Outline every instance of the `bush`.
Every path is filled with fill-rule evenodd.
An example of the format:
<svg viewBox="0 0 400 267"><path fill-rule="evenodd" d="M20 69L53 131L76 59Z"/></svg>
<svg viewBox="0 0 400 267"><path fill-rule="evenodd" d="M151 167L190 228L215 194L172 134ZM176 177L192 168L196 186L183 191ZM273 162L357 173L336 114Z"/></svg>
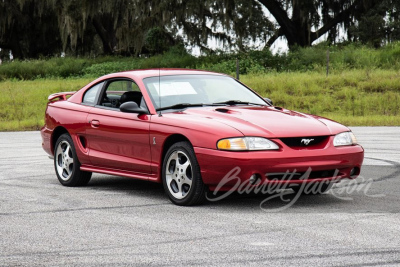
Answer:
<svg viewBox="0 0 400 267"><path fill-rule="evenodd" d="M324 43L309 48L297 48L287 53L280 53L273 55L269 50L234 53L229 54L218 51L205 56L195 57L189 54L182 45L174 46L161 55L149 57L113 57L85 58L53 58L46 60L33 60L6 62L0 66L0 81L9 79L30 80L42 78L96 77L115 72L136 69L159 68L185 68L200 69L225 73L233 76L236 71L236 60L239 59L240 74L256 74L274 72L301 72L316 71L324 73L326 68L327 53L329 49L330 67L331 73L354 69L372 70L377 69L400 70L400 43L394 43L378 49L351 43L346 45L329 46Z"/></svg>

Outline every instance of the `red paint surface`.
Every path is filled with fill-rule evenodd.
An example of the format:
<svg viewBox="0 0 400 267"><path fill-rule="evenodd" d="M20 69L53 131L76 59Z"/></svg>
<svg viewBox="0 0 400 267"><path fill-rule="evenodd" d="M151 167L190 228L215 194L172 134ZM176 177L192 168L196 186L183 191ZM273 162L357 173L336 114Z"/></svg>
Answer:
<svg viewBox="0 0 400 267"><path fill-rule="evenodd" d="M184 136L193 145L200 167L203 180L212 190L225 175L235 167L241 167L240 178L244 182L254 173L262 174L263 182L270 182L265 174L273 172L306 171L310 166L314 171L336 169L340 171L338 178L349 178L349 172L354 167L361 167L364 155L363 148L359 145L340 147L333 147L333 135L350 130L346 127L330 120L315 116L273 107L235 106L222 107L226 112L217 112L218 107L209 107L191 108L181 111L165 113L161 116L158 115L142 82L143 78L162 75L197 74L211 74L207 72L191 70L160 70L142 70L117 73L101 77L84 87L66 100L62 93L60 99L48 103L45 120L45 125L42 129L43 148L48 154L53 155L54 145L53 134L62 127L71 135L83 170L151 180L160 182L160 170L165 140L172 135ZM111 78L127 78L132 80L139 86L150 113L141 115L94 107L81 104L83 95L88 88L95 84ZM277 151L257 151L235 152L217 150L216 145L219 139L239 136L255 136L268 138L276 142L281 148ZM309 137L312 136L329 136L328 141L318 147L297 149L286 146L279 138L292 137ZM333 179L328 177L316 181ZM309 182L302 180L291 183ZM85 140L85 146L79 140ZM156 144L152 144L155 137Z"/></svg>

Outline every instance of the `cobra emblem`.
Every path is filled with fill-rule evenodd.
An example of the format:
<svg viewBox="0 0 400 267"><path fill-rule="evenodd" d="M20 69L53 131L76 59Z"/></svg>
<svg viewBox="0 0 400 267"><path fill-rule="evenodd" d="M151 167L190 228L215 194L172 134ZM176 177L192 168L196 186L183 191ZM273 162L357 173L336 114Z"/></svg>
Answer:
<svg viewBox="0 0 400 267"><path fill-rule="evenodd" d="M302 138L301 143L307 146L308 145L313 141L315 140L313 139L303 139Z"/></svg>

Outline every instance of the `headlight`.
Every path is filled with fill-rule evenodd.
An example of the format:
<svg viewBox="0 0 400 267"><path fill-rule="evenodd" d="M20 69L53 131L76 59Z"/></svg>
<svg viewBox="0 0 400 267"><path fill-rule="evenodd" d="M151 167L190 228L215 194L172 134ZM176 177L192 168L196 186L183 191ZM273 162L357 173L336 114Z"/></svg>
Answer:
<svg viewBox="0 0 400 267"><path fill-rule="evenodd" d="M342 146L353 145L357 144L357 142L356 138L352 132L342 132L344 133L337 134L334 139L333 144L334 142L334 146Z"/></svg>
<svg viewBox="0 0 400 267"><path fill-rule="evenodd" d="M217 148L221 150L232 150L236 151L251 150L278 150L279 146L275 143L265 138L257 137L245 137L241 138L231 138L219 140L217 144Z"/></svg>

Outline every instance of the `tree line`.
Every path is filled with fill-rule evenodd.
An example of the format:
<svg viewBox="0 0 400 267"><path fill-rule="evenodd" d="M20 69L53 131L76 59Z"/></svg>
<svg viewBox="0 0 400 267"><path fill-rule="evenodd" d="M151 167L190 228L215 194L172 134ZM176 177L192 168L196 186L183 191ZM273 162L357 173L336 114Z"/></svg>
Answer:
<svg viewBox="0 0 400 267"><path fill-rule="evenodd" d="M209 39L219 41L226 47L241 51L251 49L254 43L263 44L267 50L278 38L285 38L290 48L310 46L323 35L327 36L327 43L332 44L339 41L339 36L350 42L359 42L376 47L400 39L400 0L219 0L101 0L97 1L87 0L0 0L0 57L7 58L11 51L14 58L20 59L46 57L64 54L72 56L110 55L137 56L158 54L175 45L197 46L209 53L214 52L207 45Z"/></svg>

